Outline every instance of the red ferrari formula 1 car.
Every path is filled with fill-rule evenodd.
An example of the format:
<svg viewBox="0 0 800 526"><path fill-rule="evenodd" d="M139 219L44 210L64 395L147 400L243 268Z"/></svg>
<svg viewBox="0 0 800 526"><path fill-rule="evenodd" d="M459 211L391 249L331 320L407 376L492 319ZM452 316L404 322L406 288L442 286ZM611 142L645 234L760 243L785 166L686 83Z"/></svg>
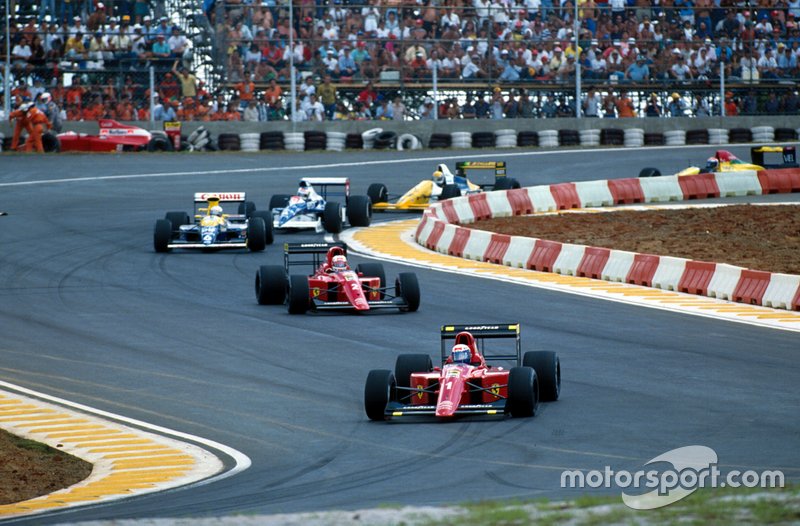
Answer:
<svg viewBox="0 0 800 526"><path fill-rule="evenodd" d="M138 127L122 124L112 119L100 119L99 124L99 135L93 135L81 133L69 132L62 133L57 136L60 143L60 151L107 152L138 151L147 149L153 138L152 134L146 130Z"/></svg>
<svg viewBox="0 0 800 526"><path fill-rule="evenodd" d="M394 372L387 370L371 370L366 381L364 399L367 416L372 420L386 420L400 416L428 415L446 419L461 415L502 415L509 414L513 417L534 417L540 401L555 401L559 398L561 378L560 362L556 353L549 351L531 351L521 355L520 332L519 323L491 325L448 325L441 328L441 345L442 367L434 367L428 354L405 354L398 356ZM490 355L485 354L485 340L513 340L514 352L494 352ZM507 369L486 364L485 357L500 360L516 360L517 366ZM451 341L455 342L451 349L447 344Z"/></svg>
<svg viewBox="0 0 800 526"><path fill-rule="evenodd" d="M362 312L383 308L396 308L403 312L413 312L418 309L420 301L420 291L415 273L399 273L394 287L387 287L383 266L378 263L361 263L352 271L346 261L346 245L339 243L286 243L284 251L284 266L272 265L261 266L255 276L255 293L259 304L287 304L289 313L301 314L311 310L351 310ZM289 268L296 265L310 265L315 269L311 275L289 275ZM297 261L296 255L310 255L311 259Z"/></svg>

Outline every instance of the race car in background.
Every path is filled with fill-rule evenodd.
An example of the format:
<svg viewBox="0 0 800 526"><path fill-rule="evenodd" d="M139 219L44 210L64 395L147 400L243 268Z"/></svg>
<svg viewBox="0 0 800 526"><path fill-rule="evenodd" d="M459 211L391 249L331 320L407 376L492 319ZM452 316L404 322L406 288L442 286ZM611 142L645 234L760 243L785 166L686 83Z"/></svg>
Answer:
<svg viewBox="0 0 800 526"><path fill-rule="evenodd" d="M252 251L263 251L267 245L273 242L272 224L266 212L252 211L253 204L247 201L245 192L209 192L194 194L194 214L192 219L185 211L167 212L164 219L156 220L154 232L154 247L156 252L167 252L174 248L201 249L246 248Z"/></svg>
<svg viewBox="0 0 800 526"><path fill-rule="evenodd" d="M155 143L169 145L167 138L157 137L155 140L150 131L134 126L126 125L110 119L100 119L99 123L99 135L70 132L61 133L57 135L60 151L106 152L140 151L155 147Z"/></svg>
<svg viewBox="0 0 800 526"><path fill-rule="evenodd" d="M798 168L795 146L757 146L751 148L751 163L746 163L727 150L717 150L713 156L707 159L705 167L691 166L677 173L678 176L694 175L702 173L719 173L745 171L759 171L767 169ZM647 167L640 170L639 177L654 177L663 175L657 168ZM765 154L780 154L781 162L765 164Z"/></svg>
<svg viewBox="0 0 800 526"><path fill-rule="evenodd" d="M377 309L393 308L403 312L413 312L419 309L420 291L416 275L410 272L398 274L394 287L387 287L384 266L379 263L361 263L353 271L346 262L346 246L341 243L286 243L284 247L284 266L274 265L264 265L258 269L255 279L255 292L258 303L262 305L273 305L286 304L290 314L301 314L311 310L339 310L365 312ZM311 274L290 275L291 266L310 265L313 270ZM297 260L298 256L307 258Z"/></svg>
<svg viewBox="0 0 800 526"><path fill-rule="evenodd" d="M555 401L560 395L561 375L560 362L556 353L551 351L532 351L521 354L520 327L518 323L501 324L445 325L440 330L442 366L434 368L429 354L402 354L397 357L394 371L386 370L371 370L367 377L364 394L365 411L369 419L378 421L407 416L432 416L447 420L462 415L510 415L514 417L534 417L540 402ZM517 365L509 369L487 364L486 359L515 361ZM500 350L502 343L510 343L514 350Z"/></svg>
<svg viewBox="0 0 800 526"><path fill-rule="evenodd" d="M374 211L422 211L432 202L484 191L520 188L520 183L515 179L507 176L505 161L466 161L456 163L456 174L453 174L445 164L439 164L430 179L422 181L402 195L398 196L390 195L384 183L374 183L369 186L367 194L370 197Z"/></svg>
<svg viewBox="0 0 800 526"><path fill-rule="evenodd" d="M372 205L368 196L350 195L350 183L348 178L318 177L305 177L300 180L298 191L295 195L278 194L270 197L269 208L273 228L290 230L314 228L318 232L340 233L346 224L356 227L365 227L370 225L372 213ZM332 196L343 199L344 203L329 200Z"/></svg>

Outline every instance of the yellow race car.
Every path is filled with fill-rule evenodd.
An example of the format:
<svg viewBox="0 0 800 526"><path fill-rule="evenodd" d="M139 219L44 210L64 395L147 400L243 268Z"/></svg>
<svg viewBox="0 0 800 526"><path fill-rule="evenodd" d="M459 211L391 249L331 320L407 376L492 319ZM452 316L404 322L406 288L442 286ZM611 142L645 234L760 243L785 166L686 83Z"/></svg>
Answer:
<svg viewBox="0 0 800 526"><path fill-rule="evenodd" d="M504 161L475 162L467 161L456 163L456 174L451 173L446 164L439 164L430 179L422 181L400 196L391 196L385 184L377 183L369 185L367 193L372 202L373 211L422 211L432 202L489 190L504 190L520 188L520 184L517 180L506 175L506 166ZM492 174L487 176L487 171Z"/></svg>
<svg viewBox="0 0 800 526"><path fill-rule="evenodd" d="M798 168L795 146L759 146L751 148L751 163L746 163L727 150L717 150L714 156L710 157L704 167L689 167L677 173L678 176L694 175L702 173L718 173L744 171L760 171L765 169L784 168ZM782 157L782 162L778 164L764 164L765 156L769 153L779 153ZM661 172L656 168L649 167L640 170L639 177L649 177L660 176Z"/></svg>

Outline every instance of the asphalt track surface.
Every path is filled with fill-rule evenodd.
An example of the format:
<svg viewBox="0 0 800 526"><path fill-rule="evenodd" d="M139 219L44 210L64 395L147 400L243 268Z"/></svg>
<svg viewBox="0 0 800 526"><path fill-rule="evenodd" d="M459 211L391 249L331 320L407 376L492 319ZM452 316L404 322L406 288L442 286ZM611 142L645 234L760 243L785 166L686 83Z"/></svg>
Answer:
<svg viewBox="0 0 800 526"><path fill-rule="evenodd" d="M251 469L218 483L35 517L28 522L42 524L92 519L260 514L370 507L389 504L448 504L488 498L576 498L582 491L559 488L562 469L640 469L647 460L674 448L696 444L715 449L722 469L782 469L789 480L800 480L799 340L796 334L416 268L423 296L420 312L410 314L289 316L283 308L256 305L252 279L259 264L282 262L282 242L320 239L312 234L279 235L265 253L177 251L164 255L152 252L152 224L168 210L190 210L194 191L244 191L264 209L271 194L291 192L301 175L349 175L354 193L364 193L370 182L385 182L393 193L429 176L438 159L506 159L510 172L525 185L632 176L644 165L658 165L668 174L709 155L711 149L562 153L490 151L256 155L138 155L0 156L0 209L10 214L0 219L0 380L222 443L246 453L253 461ZM439 352L438 327L444 323L521 322L522 323L523 350L558 350L563 364L563 396L531 419L461 420L449 423L374 423L367 420L361 403L367 370L392 367L401 352ZM385 264L389 280L407 267ZM388 214L375 219L406 217Z"/></svg>

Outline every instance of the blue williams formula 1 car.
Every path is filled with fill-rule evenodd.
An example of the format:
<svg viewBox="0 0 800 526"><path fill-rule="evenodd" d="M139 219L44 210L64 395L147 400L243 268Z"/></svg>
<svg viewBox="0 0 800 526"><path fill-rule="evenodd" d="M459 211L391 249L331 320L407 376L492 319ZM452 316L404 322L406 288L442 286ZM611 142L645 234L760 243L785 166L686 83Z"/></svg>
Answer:
<svg viewBox="0 0 800 526"><path fill-rule="evenodd" d="M286 229L306 229L313 228L318 232L340 233L347 222L353 227L366 227L371 223L372 207L369 197L350 195L349 178L307 177L301 179L297 193L293 196L281 194L271 196L269 206L273 228ZM330 196L343 198L344 203L329 201Z"/></svg>
<svg viewBox="0 0 800 526"><path fill-rule="evenodd" d="M156 252L167 252L174 248L193 248L208 249L231 248L246 248L252 251L263 251L267 245L273 242L272 224L267 213L255 211L252 203L245 200L245 192L214 192L212 193L195 193L194 198L194 220L185 212L167 212L164 219L157 220L154 231L154 247Z"/></svg>

